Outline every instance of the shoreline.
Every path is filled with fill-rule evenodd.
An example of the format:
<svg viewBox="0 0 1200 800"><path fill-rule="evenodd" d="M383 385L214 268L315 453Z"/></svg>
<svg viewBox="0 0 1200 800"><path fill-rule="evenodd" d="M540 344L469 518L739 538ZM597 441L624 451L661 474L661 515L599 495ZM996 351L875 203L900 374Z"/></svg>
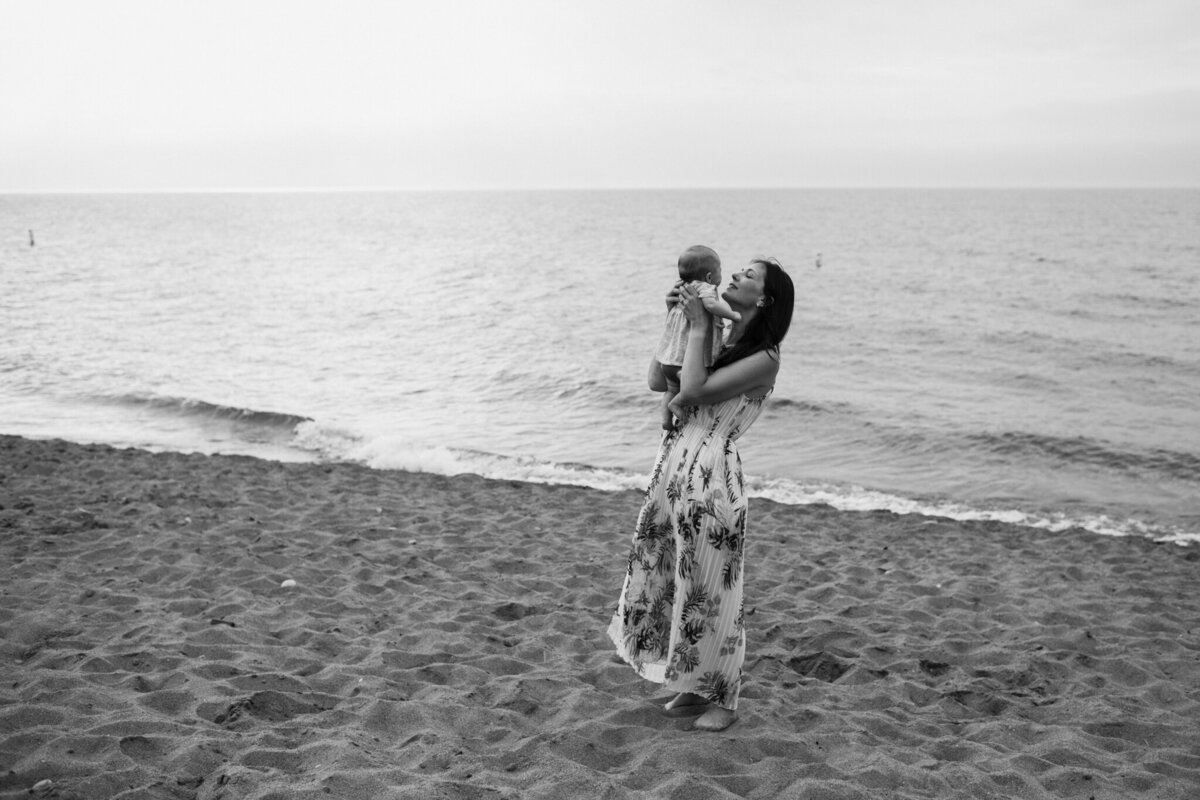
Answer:
<svg viewBox="0 0 1200 800"><path fill-rule="evenodd" d="M1183 546L1200 545L1200 529L1171 520L1148 520L1127 509L1063 510L1037 506L1030 501L1001 503L963 499L826 481L751 474L747 476L749 497L790 505L824 505L848 512L886 512L965 522L997 522L1058 532L1080 529L1094 535L1137 538ZM387 455L338 454L324 445L313 447L304 442L280 443L246 442L219 450L181 446L181 442L135 443L90 439L67 439L57 434L6 433L0 430L0 435L39 441L67 441L82 446L98 445L116 448L192 454L241 456L277 462L365 466L373 470L411 472L448 476L470 474L491 480L574 486L606 492L641 491L649 474L620 467L594 466L586 463L549 461L457 448L434 452L422 447L398 457ZM296 417L276 412L244 412L284 417L290 420ZM652 463L653 451L647 451L645 462ZM311 434L293 433L295 438L303 439Z"/></svg>
<svg viewBox="0 0 1200 800"><path fill-rule="evenodd" d="M740 720L721 734L695 734L657 710L662 692L616 661L604 633L617 595L641 492L378 470L354 464L284 463L237 456L162 453L0 435L0 553L11 576L1 591L0 798L38 796L66 798L129 796L197 798L612 797L1050 798L1064 796L1187 798L1200 791L1200 602L1197 548L1076 531L1053 532L1007 524L751 501L747 559L748 654Z"/></svg>

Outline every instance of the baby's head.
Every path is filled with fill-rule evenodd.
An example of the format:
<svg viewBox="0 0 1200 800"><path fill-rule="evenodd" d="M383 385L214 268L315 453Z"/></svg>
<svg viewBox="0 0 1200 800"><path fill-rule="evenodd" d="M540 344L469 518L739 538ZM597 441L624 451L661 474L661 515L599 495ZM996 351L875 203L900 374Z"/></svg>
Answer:
<svg viewBox="0 0 1200 800"><path fill-rule="evenodd" d="M721 283L721 265L719 257L715 251L708 247L700 245L695 245L687 249L679 256L678 263L679 278L685 281L701 281L717 285Z"/></svg>

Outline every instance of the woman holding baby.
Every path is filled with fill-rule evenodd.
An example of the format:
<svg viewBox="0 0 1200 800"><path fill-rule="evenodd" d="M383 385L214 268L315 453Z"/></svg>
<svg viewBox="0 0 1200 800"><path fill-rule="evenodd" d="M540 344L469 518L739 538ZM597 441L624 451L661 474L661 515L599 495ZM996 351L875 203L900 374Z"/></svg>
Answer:
<svg viewBox="0 0 1200 800"><path fill-rule="evenodd" d="M694 730L722 731L735 721L745 652L743 585L747 500L737 440L754 423L774 386L781 364L780 346L790 326L795 295L791 278L774 259L755 259L734 275L720 297L736 314L710 367L705 364L706 343L711 342L709 314L695 289L685 285L672 290L667 302L679 305L688 319L688 340L679 374L679 391L671 406L676 409L676 423L665 431L636 526L622 591L608 632L620 656L644 677L677 693L664 707L669 716L695 715ZM651 388L662 392L665 387L651 376Z"/></svg>

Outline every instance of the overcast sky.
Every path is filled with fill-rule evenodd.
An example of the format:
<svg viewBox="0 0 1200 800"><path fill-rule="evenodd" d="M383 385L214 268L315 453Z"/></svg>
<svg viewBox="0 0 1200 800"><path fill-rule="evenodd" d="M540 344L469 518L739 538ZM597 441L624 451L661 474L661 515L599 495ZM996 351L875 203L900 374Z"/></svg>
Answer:
<svg viewBox="0 0 1200 800"><path fill-rule="evenodd" d="M0 191L209 189L896 186L1200 186L1200 4L1195 0L849 0L737 1L427 0L423 2L343 0L0 0Z"/></svg>

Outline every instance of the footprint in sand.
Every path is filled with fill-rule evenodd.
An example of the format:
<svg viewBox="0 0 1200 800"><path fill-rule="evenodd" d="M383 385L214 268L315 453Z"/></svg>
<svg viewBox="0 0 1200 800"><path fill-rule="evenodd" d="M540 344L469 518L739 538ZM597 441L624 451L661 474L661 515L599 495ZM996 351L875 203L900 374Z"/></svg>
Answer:
<svg viewBox="0 0 1200 800"><path fill-rule="evenodd" d="M158 760L171 749L169 744L163 739L135 735L123 737L118 744L122 753L134 760L142 762Z"/></svg>
<svg viewBox="0 0 1200 800"><path fill-rule="evenodd" d="M799 674L808 677L813 677L831 683L836 681L852 668L852 664L848 663L829 653L823 651L816 653L792 658L787 662L789 667Z"/></svg>
<svg viewBox="0 0 1200 800"><path fill-rule="evenodd" d="M334 708L337 704L337 698L325 696L319 697L311 695L304 699L277 691L268 690L259 692L235 702L214 717L212 721L217 724L226 725L237 721L248 715L268 722L279 722L289 720L299 715L319 713Z"/></svg>

